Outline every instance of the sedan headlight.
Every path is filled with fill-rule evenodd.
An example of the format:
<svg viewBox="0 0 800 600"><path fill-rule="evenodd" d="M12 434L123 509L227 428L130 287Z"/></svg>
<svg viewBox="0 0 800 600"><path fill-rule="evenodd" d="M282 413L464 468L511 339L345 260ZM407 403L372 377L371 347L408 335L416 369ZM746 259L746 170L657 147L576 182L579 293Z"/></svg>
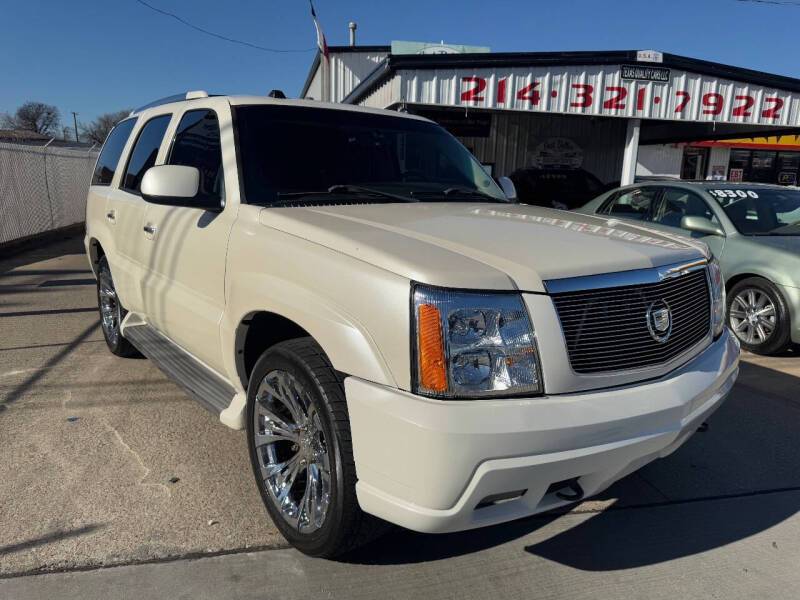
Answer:
<svg viewBox="0 0 800 600"><path fill-rule="evenodd" d="M520 293L484 293L460 292L418 285L413 290L412 330L415 334L416 392L430 396L445 398L473 398L542 393L540 368L534 332Z"/></svg>
<svg viewBox="0 0 800 600"><path fill-rule="evenodd" d="M718 337L722 332L725 325L726 295L723 275L718 260L714 258L708 263L708 272L711 285L712 313L712 330L714 338Z"/></svg>

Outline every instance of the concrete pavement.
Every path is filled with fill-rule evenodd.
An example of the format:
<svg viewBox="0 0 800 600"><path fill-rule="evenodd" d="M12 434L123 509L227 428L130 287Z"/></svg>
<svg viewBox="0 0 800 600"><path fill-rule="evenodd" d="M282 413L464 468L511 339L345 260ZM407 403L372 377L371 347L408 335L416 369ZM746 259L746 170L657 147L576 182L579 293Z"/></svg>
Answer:
<svg viewBox="0 0 800 600"><path fill-rule="evenodd" d="M434 537L397 530L343 562L313 560L289 549L269 521L252 480L243 433L228 430L143 359L118 359L107 352L97 322L95 291L79 239L70 240L0 262L0 598L165 598L426 597L647 597L800 598L800 464L797 449L800 438L800 356L792 353L780 358L745 357L740 380L728 401L711 419L709 432L697 434L675 454L650 465L564 515L545 515L481 531Z"/></svg>

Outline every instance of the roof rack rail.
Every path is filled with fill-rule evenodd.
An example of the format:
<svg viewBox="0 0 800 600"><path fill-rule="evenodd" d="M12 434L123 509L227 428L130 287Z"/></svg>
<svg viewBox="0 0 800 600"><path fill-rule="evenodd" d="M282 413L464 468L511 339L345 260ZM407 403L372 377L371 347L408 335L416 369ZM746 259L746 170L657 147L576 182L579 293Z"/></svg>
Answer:
<svg viewBox="0 0 800 600"><path fill-rule="evenodd" d="M197 90L184 93L171 95L151 102L135 109L132 114L138 113L144 110L161 105L180 101L201 98L205 98L209 96L208 92L201 90Z"/></svg>

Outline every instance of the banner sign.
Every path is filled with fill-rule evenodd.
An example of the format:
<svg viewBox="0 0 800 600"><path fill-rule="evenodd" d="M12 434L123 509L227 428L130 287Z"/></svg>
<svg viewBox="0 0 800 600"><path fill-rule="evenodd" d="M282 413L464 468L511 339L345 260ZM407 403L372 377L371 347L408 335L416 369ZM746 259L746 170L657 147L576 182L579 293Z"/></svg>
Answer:
<svg viewBox="0 0 800 600"><path fill-rule="evenodd" d="M507 67L436 70L399 70L401 95L407 103L416 103L554 113L702 122L713 122L790 127L800 127L800 94L671 69L645 65L623 65L619 66L555 67Z"/></svg>

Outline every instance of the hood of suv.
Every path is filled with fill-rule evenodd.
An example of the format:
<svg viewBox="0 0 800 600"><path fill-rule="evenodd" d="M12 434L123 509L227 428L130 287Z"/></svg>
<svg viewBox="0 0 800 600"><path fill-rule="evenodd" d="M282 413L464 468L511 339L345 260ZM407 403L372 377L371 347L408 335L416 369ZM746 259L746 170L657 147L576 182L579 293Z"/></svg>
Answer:
<svg viewBox="0 0 800 600"><path fill-rule="evenodd" d="M272 208L264 208L258 217L262 224L324 246L413 280L440 286L480 289L516 289L533 292L545 291L543 281L562 278L647 268L696 259L705 253L704 245L695 241L612 219L517 204L442 203L410 203Z"/></svg>

